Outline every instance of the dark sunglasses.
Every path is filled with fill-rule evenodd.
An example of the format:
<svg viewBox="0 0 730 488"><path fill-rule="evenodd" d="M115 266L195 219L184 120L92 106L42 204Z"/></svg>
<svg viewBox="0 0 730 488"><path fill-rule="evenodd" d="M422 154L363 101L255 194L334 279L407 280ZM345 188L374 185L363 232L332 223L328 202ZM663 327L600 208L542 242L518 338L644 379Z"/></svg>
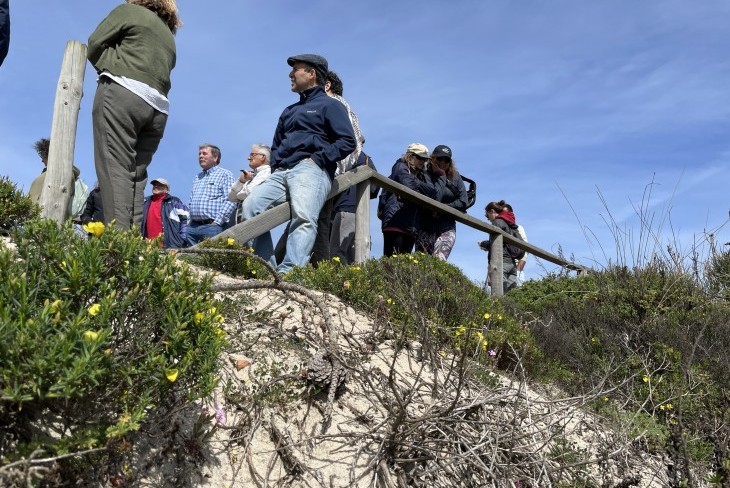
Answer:
<svg viewBox="0 0 730 488"><path fill-rule="evenodd" d="M450 163L452 162L451 158L447 157L436 157L435 160L440 163Z"/></svg>

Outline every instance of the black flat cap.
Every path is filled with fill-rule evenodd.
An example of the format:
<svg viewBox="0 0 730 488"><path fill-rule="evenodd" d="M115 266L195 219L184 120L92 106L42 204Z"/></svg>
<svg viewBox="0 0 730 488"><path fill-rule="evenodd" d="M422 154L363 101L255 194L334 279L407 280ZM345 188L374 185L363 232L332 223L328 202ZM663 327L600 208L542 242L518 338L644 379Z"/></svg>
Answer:
<svg viewBox="0 0 730 488"><path fill-rule="evenodd" d="M327 60L323 57L315 54L301 54L299 55L292 56L287 59L288 65L293 66L297 62L303 62L313 66L316 71L321 74L321 79L324 80L328 72L328 64Z"/></svg>

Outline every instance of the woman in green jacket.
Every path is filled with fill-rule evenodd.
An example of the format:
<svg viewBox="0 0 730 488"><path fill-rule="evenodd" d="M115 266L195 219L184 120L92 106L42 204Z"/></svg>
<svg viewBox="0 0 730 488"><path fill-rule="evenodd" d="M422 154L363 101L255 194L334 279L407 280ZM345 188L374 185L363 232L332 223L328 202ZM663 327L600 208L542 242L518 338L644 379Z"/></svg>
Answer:
<svg viewBox="0 0 730 488"><path fill-rule="evenodd" d="M167 96L171 86L170 74L176 63L176 49L174 35L181 24L174 0L128 0L125 4L117 6L98 26L88 39L88 58L99 74L98 85L92 108L95 163L106 224L115 221L118 228L127 229L133 224L141 225L144 191L147 180L147 169L163 135L167 119L169 104Z"/></svg>

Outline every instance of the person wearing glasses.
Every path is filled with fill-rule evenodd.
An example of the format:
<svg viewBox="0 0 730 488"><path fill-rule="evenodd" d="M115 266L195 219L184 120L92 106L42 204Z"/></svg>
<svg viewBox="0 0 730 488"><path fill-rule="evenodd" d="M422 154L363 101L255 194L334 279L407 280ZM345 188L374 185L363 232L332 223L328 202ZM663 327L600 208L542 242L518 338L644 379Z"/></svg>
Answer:
<svg viewBox="0 0 730 488"><path fill-rule="evenodd" d="M207 143L199 146L199 163L202 171L197 174L194 181L188 206L190 211L190 222L187 234L187 241L189 246L193 246L205 239L214 237L223 231L236 209L236 204L227 199L235 180L231 172L219 166L221 159L221 151L217 146Z"/></svg>
<svg viewBox="0 0 730 488"><path fill-rule="evenodd" d="M271 152L269 145L259 144L253 144L248 159L251 170L241 169L241 174L231 189L228 196L229 200L238 204L238 209L236 215L236 223L240 223L243 219L241 210L242 206L241 204L250 194L252 190L270 176L271 170L269 161Z"/></svg>
<svg viewBox="0 0 730 488"><path fill-rule="evenodd" d="M273 263L279 273L286 273L296 266L305 266L309 260L317 234L317 220L331 188L338 162L356 150L355 134L346 109L343 104L327 95L324 90L325 79L328 72L328 63L324 57L314 54L304 54L288 57L287 63L291 68L289 75L291 90L299 95L299 101L284 109L277 124L271 148L271 176L255 188L243 203L243 217L247 220L280 203L289 202L291 207L291 217L283 262L276 264L270 231L254 239L254 249L257 255Z"/></svg>
<svg viewBox="0 0 730 488"><path fill-rule="evenodd" d="M446 262L455 244L456 234L456 222L451 216L436 211L420 210L421 223L416 243L416 250L434 256ZM434 179L441 178L442 173L445 177L443 190L440 202L458 211L466 212L468 201L466 188L462 179L455 167L451 149L445 145L437 145L431 154L429 175Z"/></svg>
<svg viewBox="0 0 730 488"><path fill-rule="evenodd" d="M95 168L100 186L106 224L114 222L119 229L129 229L132 224L139 226L142 220L142 210L148 168L163 136L168 117L169 101L167 97L171 87L171 73L176 63L176 51L175 34L181 25L175 0L128 0L112 10L88 38L88 59L99 75L92 111Z"/></svg>
<svg viewBox="0 0 730 488"><path fill-rule="evenodd" d="M386 190L380 196L378 208L378 216L382 222L381 228L383 233L383 256L390 256L397 254L404 254L412 252L419 229L419 209L417 204L403 200L397 195ZM406 152L397 160L392 169L390 179L426 196L436 200L441 198L445 182L444 173L439 169L435 169L437 173L441 173L435 180L426 174L426 166L430 156L428 148L420 143L412 143L407 148Z"/></svg>

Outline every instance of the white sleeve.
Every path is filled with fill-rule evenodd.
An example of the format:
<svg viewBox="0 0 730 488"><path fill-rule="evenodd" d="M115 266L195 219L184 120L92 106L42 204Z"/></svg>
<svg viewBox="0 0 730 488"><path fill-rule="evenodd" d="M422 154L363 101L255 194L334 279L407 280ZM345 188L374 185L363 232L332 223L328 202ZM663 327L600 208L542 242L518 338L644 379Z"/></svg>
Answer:
<svg viewBox="0 0 730 488"><path fill-rule="evenodd" d="M518 229L517 227L518 232L524 241L529 243L525 230L523 226L518 224ZM527 252L520 261L527 261L527 259L529 255Z"/></svg>

